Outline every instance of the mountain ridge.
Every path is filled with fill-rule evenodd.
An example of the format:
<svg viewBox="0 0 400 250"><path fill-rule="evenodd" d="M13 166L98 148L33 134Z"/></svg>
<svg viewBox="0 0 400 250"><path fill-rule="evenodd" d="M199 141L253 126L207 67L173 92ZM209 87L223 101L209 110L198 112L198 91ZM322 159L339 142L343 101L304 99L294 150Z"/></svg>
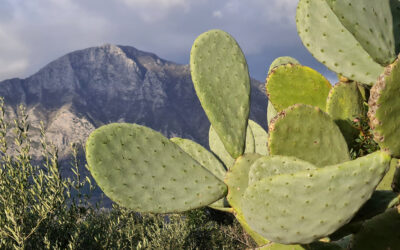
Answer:
<svg viewBox="0 0 400 250"><path fill-rule="evenodd" d="M162 133L168 137L178 136L195 140L204 146L208 147L208 133L209 123L201 107L194 90L190 75L189 65L179 64L160 58L156 54L142 51L130 46L106 44L101 46L88 48L71 52L49 63L34 74L24 79L16 78L0 81L0 95L5 98L9 118L15 118L17 107L20 103L26 105L35 138L38 137L39 120L43 120L48 137L54 142L61 152L60 156L65 158L69 153L69 144L79 139L83 144L90 132L99 126L113 122L129 122L148 126ZM251 117L266 129L266 112L267 100L261 83L252 79L252 94Z"/></svg>

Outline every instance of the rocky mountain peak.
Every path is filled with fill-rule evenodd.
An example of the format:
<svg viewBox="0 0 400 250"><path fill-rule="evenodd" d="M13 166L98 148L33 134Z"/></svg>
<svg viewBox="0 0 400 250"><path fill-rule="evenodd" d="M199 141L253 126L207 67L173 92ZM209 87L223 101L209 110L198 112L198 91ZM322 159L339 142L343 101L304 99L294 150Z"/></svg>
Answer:
<svg viewBox="0 0 400 250"><path fill-rule="evenodd" d="M188 65L180 65L160 58L154 54L141 51L133 47L106 44L98 47L94 47L72 52L59 58L45 66L35 74L25 79L11 79L0 82L0 96L4 97L10 117L15 117L17 106L21 103L27 106L29 116L34 128L32 133L37 133L37 127L41 119L44 123L49 137L59 147L62 157L69 154L69 144L78 140L84 142L92 130L99 126L113 122L125 122L136 123L148 126L170 137L177 136L192 139L208 147L208 135L209 123L199 103L192 84ZM251 118L266 128L266 113L267 99L263 91L263 84L253 80L252 94Z"/></svg>

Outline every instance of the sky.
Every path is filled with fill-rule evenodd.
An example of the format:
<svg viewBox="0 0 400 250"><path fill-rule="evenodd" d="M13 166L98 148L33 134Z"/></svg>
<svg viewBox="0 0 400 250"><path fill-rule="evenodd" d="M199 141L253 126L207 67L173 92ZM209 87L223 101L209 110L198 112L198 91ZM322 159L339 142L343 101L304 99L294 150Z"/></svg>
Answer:
<svg viewBox="0 0 400 250"><path fill-rule="evenodd" d="M126 45L157 54L161 58L181 64L188 64L191 45L198 35L210 29L222 29L229 33L237 40L247 59L251 76L260 81L264 82L271 62L278 56L293 56L302 64L316 69L334 83L335 75L315 60L302 44L296 30L295 15L298 0L1 0L0 9L0 81L14 77L25 78L33 74L50 62L72 51L107 44Z"/></svg>

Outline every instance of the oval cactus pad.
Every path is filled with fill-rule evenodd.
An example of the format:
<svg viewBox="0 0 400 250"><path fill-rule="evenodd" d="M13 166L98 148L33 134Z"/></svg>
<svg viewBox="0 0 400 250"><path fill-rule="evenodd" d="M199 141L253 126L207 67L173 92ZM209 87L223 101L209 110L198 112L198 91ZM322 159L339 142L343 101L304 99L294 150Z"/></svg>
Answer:
<svg viewBox="0 0 400 250"><path fill-rule="evenodd" d="M219 179L223 182L226 172L226 170L223 164L218 160L214 154L210 152L206 149L192 140L175 137L170 139L172 141L177 144L177 145L205 168L207 169ZM209 207L220 210L226 211L229 204L225 196L223 198L209 205Z"/></svg>
<svg viewBox="0 0 400 250"><path fill-rule="evenodd" d="M360 208L371 196L375 188L381 179L389 165L391 159L388 153L380 151L355 160L310 171L303 171L292 174L285 174L268 177L254 183L247 188L241 203L244 216L251 228L262 236L274 242L286 244L307 244L330 234L349 221Z"/></svg>
<svg viewBox="0 0 400 250"><path fill-rule="evenodd" d="M390 6L390 0L358 0L357 2L350 0L327 0L327 2L340 21L344 26L356 39L374 60L380 64L385 66L393 62L396 57L395 48L395 42L393 30L393 23Z"/></svg>
<svg viewBox="0 0 400 250"><path fill-rule="evenodd" d="M305 171L317 169L314 165L308 162L299 159L295 157L274 155L275 156L268 156L262 157L256 160L251 166L249 174L249 185L270 176L281 174L288 174L295 173L301 171Z"/></svg>
<svg viewBox="0 0 400 250"><path fill-rule="evenodd" d="M318 108L307 105L298 104L288 108L281 112L277 118L269 125L269 144L270 155L280 155L293 156L311 163L319 167L340 163L350 160L348 149L346 142L338 127L332 119L324 112Z"/></svg>
<svg viewBox="0 0 400 250"><path fill-rule="evenodd" d="M300 0L297 9L296 21L298 33L304 45L311 53L314 57L325 65L334 72L339 73L348 78L366 84L373 85L378 77L383 71L383 67L372 59L370 55L366 52L354 37L343 25L325 0Z"/></svg>
<svg viewBox="0 0 400 250"><path fill-rule="evenodd" d="M191 209L206 206L226 195L227 186L209 171L203 167L175 144L159 133L149 128L135 124L119 123L100 127L91 133L86 143L86 156L90 171L99 186L108 197L120 205L138 212L147 212L164 213L185 211Z"/></svg>
<svg viewBox="0 0 400 250"><path fill-rule="evenodd" d="M253 237L257 243L261 245L268 243L268 241L253 231L248 225L243 216L241 206L241 200L246 189L248 185L248 176L251 165L258 159L263 156L256 154L246 154L236 159L234 166L228 171L224 182L228 185L229 189L227 196L227 200L235 211L235 216L248 233Z"/></svg>
<svg viewBox="0 0 400 250"><path fill-rule="evenodd" d="M255 149L254 152L263 155L268 155L268 144L267 146L268 140L268 134L260 125L255 122L251 120L249 120L249 123L248 123L254 138Z"/></svg>
<svg viewBox="0 0 400 250"><path fill-rule="evenodd" d="M188 154L195 160L207 169L219 179L223 182L226 172L226 170L224 166L213 154L203 147L197 143L191 140L176 137L169 139L175 143L184 151Z"/></svg>
<svg viewBox="0 0 400 250"><path fill-rule="evenodd" d="M285 64L274 68L269 74L267 79L266 90L269 98L275 109L279 112L286 108L295 104L306 104L318 107L325 110L327 96L332 86L326 78L316 71L308 67L297 64L296 65L290 64Z"/></svg>
<svg viewBox="0 0 400 250"><path fill-rule="evenodd" d="M225 165L228 170L234 163L235 159L229 154L225 148L225 147L218 135L215 129L211 126L210 125L209 136L209 146L213 153L215 153L219 158ZM255 151L255 141L251 127L249 122L246 132L245 153L254 153Z"/></svg>
<svg viewBox="0 0 400 250"><path fill-rule="evenodd" d="M371 90L370 98L368 103L369 107L368 116L370 120L370 125L373 130L374 138L381 148L389 149L395 157L400 157L400 107L399 103L400 83L400 65L398 59L394 64L387 66L385 71Z"/></svg>
<svg viewBox="0 0 400 250"><path fill-rule="evenodd" d="M200 35L193 44L190 56L190 66L192 78L197 95L206 114L213 127L227 150L232 157L236 158L244 153L247 123L249 114L250 100L250 79L246 60L239 46L232 36L225 32L220 30L211 30Z"/></svg>
<svg viewBox="0 0 400 250"><path fill-rule="evenodd" d="M356 118L360 118L364 116L364 101L361 93L358 87L356 82L339 82L332 88L328 96L327 101L326 110L339 127L346 140L348 145L352 145L359 134L359 130L352 126L352 121Z"/></svg>
<svg viewBox="0 0 400 250"><path fill-rule="evenodd" d="M268 75L275 67L282 65L287 64L300 64L296 59L288 56L282 56L284 57L279 57L277 58L272 62L268 71Z"/></svg>

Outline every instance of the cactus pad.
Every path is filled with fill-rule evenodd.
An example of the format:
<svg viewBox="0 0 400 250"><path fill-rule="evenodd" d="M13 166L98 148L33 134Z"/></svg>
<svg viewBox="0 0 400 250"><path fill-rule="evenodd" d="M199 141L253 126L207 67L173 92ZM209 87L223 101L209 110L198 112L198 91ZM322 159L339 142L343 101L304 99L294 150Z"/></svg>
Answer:
<svg viewBox="0 0 400 250"><path fill-rule="evenodd" d="M269 126L272 120L277 114L277 113L276 109L275 109L270 101L268 101L267 112L267 116L268 126Z"/></svg>
<svg viewBox="0 0 400 250"><path fill-rule="evenodd" d="M346 142L335 122L327 114L316 107L301 104L297 104L288 108L281 112L277 118L269 125L269 144L270 155L280 155L293 156L313 164L319 167L335 164L350 160Z"/></svg>
<svg viewBox="0 0 400 250"><path fill-rule="evenodd" d="M364 114L364 101L356 82L339 82L333 87L329 93L327 100L326 111L332 118L336 123L340 129L346 140L348 145L354 144L354 139L358 136L359 132L354 126L353 128L351 121L355 118L361 118Z"/></svg>
<svg viewBox="0 0 400 250"><path fill-rule="evenodd" d="M344 27L350 32L374 60L380 64L385 66L393 62L396 57L395 48L395 43L393 31L393 23L390 6L390 0L382 0L378 1L374 0L359 0L356 2L349 0L327 0L327 2Z"/></svg>
<svg viewBox="0 0 400 250"><path fill-rule="evenodd" d="M392 208L386 212L375 217L369 220L364 223L362 229L356 234L355 234L351 249L358 250L366 250L364 249L372 250L393 249L398 249L400 245L400 208Z"/></svg>
<svg viewBox="0 0 400 250"><path fill-rule="evenodd" d="M176 144L184 151L188 154L195 160L207 169L219 179L223 182L226 173L226 169L223 165L213 154L203 147L195 142L188 139L184 139L176 137L169 139Z"/></svg>
<svg viewBox="0 0 400 250"><path fill-rule="evenodd" d="M267 177L280 174L288 174L295 173L301 171L315 170L317 168L313 164L296 158L295 157L274 155L276 156L268 156L262 157L256 160L252 165L250 169L249 176L249 186L253 183L261 180Z"/></svg>
<svg viewBox="0 0 400 250"><path fill-rule="evenodd" d="M369 106L368 116L370 120L370 126L373 130L374 138L381 148L388 149L396 157L400 157L400 140L398 139L400 136L400 108L398 96L400 92L400 68L399 59L395 63L386 67L384 74L382 74L378 81L371 90L368 104Z"/></svg>
<svg viewBox="0 0 400 250"><path fill-rule="evenodd" d="M235 216L248 233L253 237L258 244L264 244L268 243L268 241L253 231L248 225L243 216L241 206L240 207L242 197L248 185L248 176L250 167L256 160L262 156L258 154L245 154L237 159L234 165L228 172L225 179L225 183L228 185L229 189L227 196L227 198L230 204L234 209L235 213Z"/></svg>
<svg viewBox="0 0 400 250"><path fill-rule="evenodd" d="M288 56L283 56L285 57L279 57L277 58L272 62L268 71L268 75L270 73L272 69L278 66L286 64L300 64L296 59Z"/></svg>
<svg viewBox="0 0 400 250"><path fill-rule="evenodd" d="M394 181L394 177L396 170L399 165L399 160L395 158L393 158L391 162L390 167L388 171L385 175L381 182L379 184L377 188L377 190L392 190L393 183Z"/></svg>
<svg viewBox="0 0 400 250"><path fill-rule="evenodd" d="M212 126L210 126L209 135L209 144L210 148L220 159L225 165L228 170L234 163L235 159L231 157L231 156L226 150L221 140L215 130ZM246 153L254 153L255 151L255 141L252 130L250 125L248 125L246 132L245 154Z"/></svg>
<svg viewBox="0 0 400 250"><path fill-rule="evenodd" d="M315 58L324 64L330 69L346 77L369 85L373 85L378 77L383 71L383 67L379 64L375 62L354 37L341 23L338 18L331 9L325 0L300 0L297 9L296 21L298 33L303 43Z"/></svg>
<svg viewBox="0 0 400 250"><path fill-rule="evenodd" d="M195 142L188 139L184 139L176 137L169 139L177 144L180 148L188 154L205 168L207 169L219 179L223 182L226 172L226 170L224 166L213 154L203 147ZM225 196L223 198L209 205L209 207L216 209L225 211L229 207L229 203L227 201Z"/></svg>
<svg viewBox="0 0 400 250"><path fill-rule="evenodd" d="M107 196L120 205L139 212L151 212L162 213L183 211L208 205L224 196L227 190L225 184L197 162L175 144L156 131L136 124L120 123L122 124L112 124L100 127L90 134L86 144L86 156L90 171L97 183Z"/></svg>
<svg viewBox="0 0 400 250"><path fill-rule="evenodd" d="M268 76L267 80L266 89L268 96L275 109L279 112L292 105L300 103L319 107L323 110L325 110L327 96L332 86L326 78L316 71L308 67L300 65L287 64L285 65L281 65L273 69Z"/></svg>
<svg viewBox="0 0 400 250"><path fill-rule="evenodd" d="M255 122L251 120L249 120L249 126L251 129L252 135L253 133L255 147L254 152L263 155L268 155L268 144L267 146L268 140L268 134L260 125Z"/></svg>
<svg viewBox="0 0 400 250"><path fill-rule="evenodd" d="M244 216L251 228L262 236L274 242L285 244L306 244L328 235L349 221L363 204L368 200L388 167L391 159L387 153L380 151L355 160L314 170L273 176L254 183L247 188L241 203Z"/></svg>
<svg viewBox="0 0 400 250"><path fill-rule="evenodd" d="M229 169L233 165L235 160L232 157L226 150L223 144L215 130L212 126L210 126L209 133L209 146L212 152L218 156L220 160L224 163L227 169Z"/></svg>
<svg viewBox="0 0 400 250"><path fill-rule="evenodd" d="M244 153L247 122L249 114L250 98L250 80L247 63L242 51L236 41L226 32L219 30L211 30L200 35L195 41L192 48L190 56L190 66L192 78L197 95L206 114L209 120L219 136L229 154L234 158L236 158Z"/></svg>

